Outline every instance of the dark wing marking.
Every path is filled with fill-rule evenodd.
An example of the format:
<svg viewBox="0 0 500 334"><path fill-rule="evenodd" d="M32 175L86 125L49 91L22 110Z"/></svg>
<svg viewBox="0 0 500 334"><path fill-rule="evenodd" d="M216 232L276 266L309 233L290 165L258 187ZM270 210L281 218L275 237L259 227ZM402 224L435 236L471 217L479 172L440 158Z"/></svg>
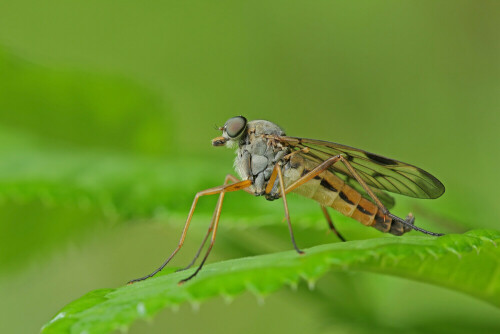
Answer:
<svg viewBox="0 0 500 334"><path fill-rule="evenodd" d="M303 156L315 162L320 163L333 156L341 154L347 159L356 170L362 179L370 186L374 188L390 192L418 198L438 198L444 193L445 189L444 185L437 179L427 172L415 166L358 149L344 145L325 141L295 137L282 136L274 139L295 150L306 148L310 149L308 153L304 153ZM339 173L347 176L352 179L354 178L343 163L337 163L328 170L337 174Z"/></svg>

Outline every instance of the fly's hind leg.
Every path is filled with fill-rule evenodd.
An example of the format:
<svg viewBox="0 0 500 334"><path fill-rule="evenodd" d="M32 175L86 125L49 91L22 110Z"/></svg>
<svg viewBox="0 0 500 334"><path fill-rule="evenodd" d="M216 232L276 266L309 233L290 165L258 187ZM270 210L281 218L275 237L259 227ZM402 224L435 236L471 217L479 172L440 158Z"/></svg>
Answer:
<svg viewBox="0 0 500 334"><path fill-rule="evenodd" d="M334 232L341 241L345 242L346 240L338 231L335 227L331 218L325 206L321 205L321 209L326 219L329 226L330 230Z"/></svg>
<svg viewBox="0 0 500 334"><path fill-rule="evenodd" d="M411 213L404 219L394 215L386 208L366 183L359 175L349 162L344 156L340 155L340 159L347 168L352 175L368 194L377 205L381 211L385 216L389 217L395 221L397 221L406 226L410 228L421 232L430 235L437 236L441 236L445 234L432 232L425 230L414 225L414 221L415 219Z"/></svg>
<svg viewBox="0 0 500 334"><path fill-rule="evenodd" d="M218 201L216 207L214 211L210 226L209 227L197 252L191 262L185 267L178 270L176 271L183 271L188 269L192 267L198 258L201 253L201 252L207 241L211 231L213 230L214 223L216 218L217 210L220 200L221 202L222 193L220 193ZM235 183L240 181L238 178L230 174L227 174L224 182L224 186L230 182ZM254 195L253 194L248 188L244 188L243 190L250 194Z"/></svg>
<svg viewBox="0 0 500 334"><path fill-rule="evenodd" d="M214 240L218 222L220 215L220 210L222 206L223 195L227 192L237 191L238 190L245 189L251 185L251 181L247 180L227 185L223 185L198 192L195 196L185 224L177 247L165 261L162 265L150 274L143 277L139 278L129 281L129 284L144 280L151 277L155 275L165 267L177 253L183 245L191 220L199 198L203 196L217 194L221 194L220 200L217 204L216 214L214 214L215 219L214 222L214 229L212 239L211 249ZM209 252L208 252L204 259L204 263ZM201 269L202 264L198 269L196 273Z"/></svg>

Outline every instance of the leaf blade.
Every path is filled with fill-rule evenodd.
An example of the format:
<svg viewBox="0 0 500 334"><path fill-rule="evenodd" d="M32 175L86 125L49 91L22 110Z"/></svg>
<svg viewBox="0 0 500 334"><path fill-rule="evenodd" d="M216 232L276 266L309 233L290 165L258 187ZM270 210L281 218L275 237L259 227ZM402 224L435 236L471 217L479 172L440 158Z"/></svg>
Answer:
<svg viewBox="0 0 500 334"><path fill-rule="evenodd" d="M247 290L259 296L270 293L286 285L295 285L302 277L311 283L330 270L361 271L375 272L407 278L439 285L460 291L481 299L494 305L500 306L500 250L497 245L500 241L500 232L491 230L474 230L461 235L448 235L440 238L420 237L382 238L322 245L308 249L302 257L291 251L225 261L209 265L193 280L181 286L176 285L178 281L186 276L186 272L167 274L134 285L100 291L92 292L66 306L42 329L42 333L56 333L63 329L68 332L106 333L113 330L126 327L136 320L151 317L163 308L176 306L184 302L198 303L214 296L234 296Z"/></svg>

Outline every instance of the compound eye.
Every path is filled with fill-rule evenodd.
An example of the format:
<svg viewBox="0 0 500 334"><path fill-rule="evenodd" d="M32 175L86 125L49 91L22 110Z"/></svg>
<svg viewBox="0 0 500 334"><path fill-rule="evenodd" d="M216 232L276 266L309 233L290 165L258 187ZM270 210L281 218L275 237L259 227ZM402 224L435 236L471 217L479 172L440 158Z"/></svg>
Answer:
<svg viewBox="0 0 500 334"><path fill-rule="evenodd" d="M242 133L246 127L247 121L245 117L241 116L237 116L232 118L227 121L224 128L228 136L232 138L235 138L242 134Z"/></svg>

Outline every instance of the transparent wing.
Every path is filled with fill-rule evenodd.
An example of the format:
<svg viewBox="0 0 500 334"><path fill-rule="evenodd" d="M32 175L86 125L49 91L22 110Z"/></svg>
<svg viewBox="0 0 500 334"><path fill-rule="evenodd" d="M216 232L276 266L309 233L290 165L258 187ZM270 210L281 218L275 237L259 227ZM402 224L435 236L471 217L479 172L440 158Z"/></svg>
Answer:
<svg viewBox="0 0 500 334"><path fill-rule="evenodd" d="M307 158L318 163L320 163L333 156L341 154L347 159L366 183L373 188L417 198L438 198L444 193L445 189L444 185L437 179L429 173L415 166L358 149L340 144L324 141L304 138L283 136L274 138L278 141L294 150L299 150L303 148L310 148L309 152L302 154ZM354 180L354 177L343 163L337 163L329 169L332 173L342 174ZM355 183L349 180L350 185Z"/></svg>

